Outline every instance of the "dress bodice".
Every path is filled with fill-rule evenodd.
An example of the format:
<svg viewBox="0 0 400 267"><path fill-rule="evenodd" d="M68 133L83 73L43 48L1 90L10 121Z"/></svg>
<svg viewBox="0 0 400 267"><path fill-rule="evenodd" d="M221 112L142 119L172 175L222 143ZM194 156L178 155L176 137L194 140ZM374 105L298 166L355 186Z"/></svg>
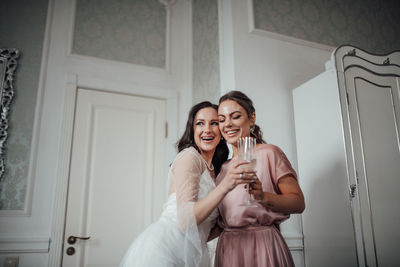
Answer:
<svg viewBox="0 0 400 267"><path fill-rule="evenodd" d="M273 211L259 204L250 207L242 206L247 193L243 186L237 186L225 196L219 205L219 210L222 217L223 227L240 227L262 225L269 225L278 224L289 218L288 214ZM278 147L271 144L263 144L257 146L256 153L257 160L256 167L257 178L262 182L263 191L275 194L280 194L278 186L278 181L283 177L290 175L297 180L297 175L282 150ZM219 174L216 180L217 184L223 180L227 173L231 165L238 161L236 156L223 165Z"/></svg>

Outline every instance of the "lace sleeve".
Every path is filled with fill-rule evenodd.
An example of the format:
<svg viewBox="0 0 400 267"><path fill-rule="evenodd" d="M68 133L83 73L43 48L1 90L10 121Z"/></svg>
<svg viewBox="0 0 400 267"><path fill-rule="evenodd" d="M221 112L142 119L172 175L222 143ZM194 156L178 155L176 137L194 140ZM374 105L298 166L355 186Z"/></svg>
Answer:
<svg viewBox="0 0 400 267"><path fill-rule="evenodd" d="M179 226L184 236L184 244L185 266L197 266L201 259L202 255L202 242L200 237L194 212L194 205L198 198L200 176L204 170L204 163L202 162L201 155L193 148L188 148L178 154L178 156L173 165L171 170L174 181L177 201L177 210Z"/></svg>

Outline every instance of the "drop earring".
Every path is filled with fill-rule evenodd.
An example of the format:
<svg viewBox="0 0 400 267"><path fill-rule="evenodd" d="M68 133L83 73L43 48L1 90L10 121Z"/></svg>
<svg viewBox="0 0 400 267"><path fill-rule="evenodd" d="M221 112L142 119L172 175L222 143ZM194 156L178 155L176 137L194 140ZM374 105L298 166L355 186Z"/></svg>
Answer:
<svg viewBox="0 0 400 267"><path fill-rule="evenodd" d="M255 126L251 126L250 128L250 132L253 136L254 134L254 132Z"/></svg>

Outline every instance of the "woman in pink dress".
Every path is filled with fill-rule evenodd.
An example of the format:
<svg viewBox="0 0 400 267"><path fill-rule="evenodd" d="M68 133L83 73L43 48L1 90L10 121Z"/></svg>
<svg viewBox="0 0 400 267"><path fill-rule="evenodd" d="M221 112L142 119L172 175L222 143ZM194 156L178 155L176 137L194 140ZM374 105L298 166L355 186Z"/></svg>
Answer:
<svg viewBox="0 0 400 267"><path fill-rule="evenodd" d="M239 91L231 91L220 98L218 111L220 132L227 142L232 145L233 158L224 164L217 178L217 184L230 176L230 172L237 168L237 141L240 136L252 136L257 140L256 153L257 158L256 173L258 179L250 185L250 193L255 200L255 206L242 206L247 193L244 186L238 186L228 193L219 205L221 218L218 225L224 229L219 238L215 258L215 267L227 266L232 267L247 266L251 267L262 266L294 266L290 251L279 230L279 224L288 218L291 213L302 213L305 207L304 198L297 181L297 175L285 155L279 147L265 142L262 138L262 133L260 129L255 123L256 116L252 101L246 95Z"/></svg>

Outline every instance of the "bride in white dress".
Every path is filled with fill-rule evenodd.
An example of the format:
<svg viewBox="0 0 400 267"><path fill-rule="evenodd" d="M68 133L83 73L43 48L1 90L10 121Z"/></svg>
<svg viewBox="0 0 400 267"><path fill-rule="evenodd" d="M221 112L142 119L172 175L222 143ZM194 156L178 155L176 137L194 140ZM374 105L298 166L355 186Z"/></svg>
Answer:
<svg viewBox="0 0 400 267"><path fill-rule="evenodd" d="M133 266L150 267L166 266L205 267L210 266L210 259L207 247L207 240L218 216L217 206L224 196L237 185L247 182L242 177L243 172L250 171L238 167L246 162L238 162L229 172L230 179L225 179L216 188L215 178L220 169L222 164L228 158L228 149L226 143L222 140L218 125L217 106L206 101L193 106L189 114L185 132L177 144L179 152L169 169L168 177L170 182L169 196L159 220L152 224L139 235L127 251L119 267L129 267Z"/></svg>

